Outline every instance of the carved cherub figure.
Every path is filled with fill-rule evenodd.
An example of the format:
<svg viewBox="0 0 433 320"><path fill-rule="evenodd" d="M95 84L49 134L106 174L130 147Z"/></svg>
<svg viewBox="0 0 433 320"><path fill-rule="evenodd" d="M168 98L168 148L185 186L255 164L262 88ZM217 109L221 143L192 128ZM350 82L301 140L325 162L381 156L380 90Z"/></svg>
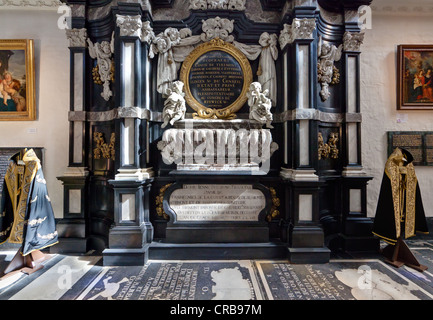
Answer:
<svg viewBox="0 0 433 320"><path fill-rule="evenodd" d="M338 48L335 46L323 41L321 36L318 42L318 79L321 84L322 88L320 92L321 96L324 101L328 99L330 95L329 89L329 85L332 81L334 69L334 62L340 60L342 53L342 44Z"/></svg>
<svg viewBox="0 0 433 320"><path fill-rule="evenodd" d="M247 93L248 100L248 104L250 108L249 118L257 121L261 123L266 123L266 127L272 129L273 127L271 124L273 117L272 113L270 111L272 104L271 100L268 97L268 90L264 90L262 93L262 85L258 82L252 82Z"/></svg>
<svg viewBox="0 0 433 320"><path fill-rule="evenodd" d="M114 31L110 42L106 41L102 41L101 43L97 43L93 44L90 39L87 39L88 44L89 54L93 59L97 59L97 63L99 68L99 74L100 78L103 83L103 91L101 95L107 102L112 95L112 91L110 89L109 84L111 77L111 72L112 62L111 58L114 51Z"/></svg>
<svg viewBox="0 0 433 320"><path fill-rule="evenodd" d="M182 81L174 81L171 86L167 89L165 94L166 98L165 103L164 101L163 116L164 122L161 127L164 128L170 123L172 125L179 120L184 119L185 114L186 110L186 106L184 96L183 87L184 85Z"/></svg>

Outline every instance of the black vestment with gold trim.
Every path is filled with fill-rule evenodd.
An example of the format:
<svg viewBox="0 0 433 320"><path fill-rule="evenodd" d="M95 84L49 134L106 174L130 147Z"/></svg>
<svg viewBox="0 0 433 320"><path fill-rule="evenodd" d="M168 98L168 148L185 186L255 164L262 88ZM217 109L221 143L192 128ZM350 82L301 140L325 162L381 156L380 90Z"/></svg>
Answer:
<svg viewBox="0 0 433 320"><path fill-rule="evenodd" d="M397 147L389 157L386 163L379 195L375 218L374 219L373 234L374 234L390 244L396 244L399 237L406 238L414 236L417 232L428 233L428 229L420 190L413 163L413 157L407 150Z"/></svg>
<svg viewBox="0 0 433 320"><path fill-rule="evenodd" d="M20 153L15 154L11 159L5 175L0 206L0 242L18 243L22 244L22 255L24 256L35 250L39 250L53 245L58 242L58 237L55 224L54 214L49 196L47 190L46 183L41 166L40 161L32 149L28 150L24 150L23 155Z"/></svg>

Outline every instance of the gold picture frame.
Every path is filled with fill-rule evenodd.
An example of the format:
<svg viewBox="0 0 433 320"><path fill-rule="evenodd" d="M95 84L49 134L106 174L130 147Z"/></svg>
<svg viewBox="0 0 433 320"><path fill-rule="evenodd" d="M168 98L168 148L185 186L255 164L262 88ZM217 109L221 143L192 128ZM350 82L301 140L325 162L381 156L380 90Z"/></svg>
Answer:
<svg viewBox="0 0 433 320"><path fill-rule="evenodd" d="M36 119L35 90L34 48L34 43L32 39L9 39L7 40L0 40L0 121L27 121Z"/></svg>
<svg viewBox="0 0 433 320"><path fill-rule="evenodd" d="M397 50L397 110L433 110L433 45L398 45Z"/></svg>
<svg viewBox="0 0 433 320"><path fill-rule="evenodd" d="M188 105L197 112L193 114L193 118L216 119L232 119L236 117L235 113L244 105L247 100L246 94L253 79L251 66L246 56L238 49L233 45L219 38L215 38L196 47L183 62L180 72L180 80L184 83L185 99ZM192 68L199 59L203 59L207 53L223 52L225 55L224 59L235 59L230 61L234 66L238 64L242 73L242 77L243 83L239 94L237 98L233 92L226 93L234 96L228 105L224 105L220 108L209 107L201 102L197 96L192 93L190 83L190 73ZM220 90L220 95L225 97L221 99L227 98L224 94L224 88L219 88L215 86L213 92ZM232 86L234 90L239 90L236 84L236 79L232 81ZM204 72L205 77L210 77L208 73ZM220 79L224 77L219 75ZM237 74L238 79L239 81L239 74ZM206 81L210 81L208 78Z"/></svg>

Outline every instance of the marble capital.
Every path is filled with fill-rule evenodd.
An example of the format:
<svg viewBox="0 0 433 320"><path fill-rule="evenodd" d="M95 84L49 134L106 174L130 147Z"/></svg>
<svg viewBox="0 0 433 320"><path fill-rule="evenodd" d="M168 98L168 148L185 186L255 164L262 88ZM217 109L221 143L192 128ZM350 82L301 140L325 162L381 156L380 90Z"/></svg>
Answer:
<svg viewBox="0 0 433 320"><path fill-rule="evenodd" d="M122 15L116 14L116 24L119 28L119 33L121 37L126 36L136 37L140 37L141 35L141 31L142 25L141 16L139 15L129 16L131 15Z"/></svg>
<svg viewBox="0 0 433 320"><path fill-rule="evenodd" d="M284 24L283 30L281 31L279 39L280 45L282 49L288 44L293 43L297 39L313 39L313 33L316 27L316 23L314 18L304 18L300 19L298 18L294 18L292 24Z"/></svg>
<svg viewBox="0 0 433 320"><path fill-rule="evenodd" d="M344 51L359 51L364 39L364 33L346 32L345 31L343 38L343 45Z"/></svg>
<svg viewBox="0 0 433 320"><path fill-rule="evenodd" d="M66 29L66 36L69 41L69 47L80 47L84 48L87 47L87 41L86 43L87 37L87 29L85 28L77 29L73 28L75 29Z"/></svg>

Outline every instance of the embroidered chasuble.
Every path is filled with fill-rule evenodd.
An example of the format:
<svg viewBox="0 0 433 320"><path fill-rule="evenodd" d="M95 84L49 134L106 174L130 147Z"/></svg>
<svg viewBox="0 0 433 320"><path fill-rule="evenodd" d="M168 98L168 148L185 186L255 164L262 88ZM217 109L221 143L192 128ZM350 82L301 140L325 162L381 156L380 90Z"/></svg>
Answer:
<svg viewBox="0 0 433 320"><path fill-rule="evenodd" d="M24 154L18 153L11 157L10 162L5 175L0 206L0 242L2 243L8 240L11 243L18 243L22 244L22 255L24 256L35 250L39 250L53 245L58 242L58 237L55 225L55 219L40 162L33 150L24 150Z"/></svg>
<svg viewBox="0 0 433 320"><path fill-rule="evenodd" d="M388 243L396 245L398 237L407 238L414 236L417 232L428 233L428 229L419 186L415 172L413 161L413 157L407 150L397 147L389 157L386 163L384 172L374 221L373 234L381 238Z"/></svg>

